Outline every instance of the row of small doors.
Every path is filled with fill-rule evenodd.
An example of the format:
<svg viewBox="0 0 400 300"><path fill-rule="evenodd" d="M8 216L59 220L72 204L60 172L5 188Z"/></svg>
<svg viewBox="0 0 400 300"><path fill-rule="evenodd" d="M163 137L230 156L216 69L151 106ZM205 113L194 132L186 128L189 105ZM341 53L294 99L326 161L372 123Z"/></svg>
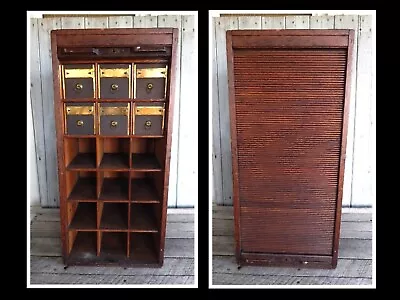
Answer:
<svg viewBox="0 0 400 300"><path fill-rule="evenodd" d="M136 135L153 136L162 136L164 128L165 103L151 102L153 103L134 103L131 107L131 103L97 103L97 107L92 103L64 103L64 118L65 122L64 126L65 134L70 135L92 135L96 134L112 136Z"/></svg>
<svg viewBox="0 0 400 300"><path fill-rule="evenodd" d="M67 99L88 99L92 98L105 99L165 99L167 83L167 66L164 64L150 64L74 64L62 65L62 98Z"/></svg>

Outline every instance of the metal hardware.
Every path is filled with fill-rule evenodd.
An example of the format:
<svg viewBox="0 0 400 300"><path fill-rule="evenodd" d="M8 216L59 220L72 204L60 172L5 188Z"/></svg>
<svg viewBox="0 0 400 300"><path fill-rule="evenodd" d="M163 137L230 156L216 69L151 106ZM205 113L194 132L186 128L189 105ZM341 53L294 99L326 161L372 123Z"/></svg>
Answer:
<svg viewBox="0 0 400 300"><path fill-rule="evenodd" d="M129 115L129 107L124 106L122 107L102 107L101 106L99 115Z"/></svg>
<svg viewBox="0 0 400 300"><path fill-rule="evenodd" d="M152 123L150 120L148 120L144 123L145 129L149 129L151 127Z"/></svg>
<svg viewBox="0 0 400 300"><path fill-rule="evenodd" d="M117 121L111 121L111 124L110 122L111 127L115 127L119 124L118 123Z"/></svg>
<svg viewBox="0 0 400 300"><path fill-rule="evenodd" d="M81 120L79 120L76 122L77 126L83 126L84 122Z"/></svg>
<svg viewBox="0 0 400 300"><path fill-rule="evenodd" d="M147 88L147 90L151 91L152 87L153 89L153 84L152 83L148 83Z"/></svg>
<svg viewBox="0 0 400 300"><path fill-rule="evenodd" d="M148 68L144 69L137 69L136 73L136 77L139 78L166 78L167 76L167 68Z"/></svg>
<svg viewBox="0 0 400 300"><path fill-rule="evenodd" d="M94 78L94 69L92 68L90 69L64 69L65 75L64 77L67 78Z"/></svg>
<svg viewBox="0 0 400 300"><path fill-rule="evenodd" d="M111 90L115 91L118 90L119 86L116 84L112 84L111 86Z"/></svg>
<svg viewBox="0 0 400 300"><path fill-rule="evenodd" d="M158 106L137 106L135 110L135 115L159 115L164 116L164 111L166 110L162 107Z"/></svg>
<svg viewBox="0 0 400 300"><path fill-rule="evenodd" d="M100 77L104 78L111 77L115 78L116 76L117 78L124 77L129 78L130 74L130 68L126 69L120 68L118 69L100 69Z"/></svg>
<svg viewBox="0 0 400 300"><path fill-rule="evenodd" d="M78 82L75 86L75 90L77 91L81 91L83 88L83 84L79 83Z"/></svg>
<svg viewBox="0 0 400 300"><path fill-rule="evenodd" d="M94 107L92 106L68 106L66 109L66 114L69 115L94 115Z"/></svg>

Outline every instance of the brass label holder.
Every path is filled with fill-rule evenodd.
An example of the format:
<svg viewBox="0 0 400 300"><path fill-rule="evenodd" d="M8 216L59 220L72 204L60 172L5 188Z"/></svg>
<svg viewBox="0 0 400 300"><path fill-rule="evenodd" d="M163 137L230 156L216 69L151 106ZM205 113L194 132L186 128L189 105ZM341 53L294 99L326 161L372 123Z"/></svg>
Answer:
<svg viewBox="0 0 400 300"><path fill-rule="evenodd" d="M68 69L64 68L65 77L66 79L71 78L94 78L95 74L93 65L92 68L88 69Z"/></svg>
<svg viewBox="0 0 400 300"><path fill-rule="evenodd" d="M130 119L130 112L129 114L130 108L130 103L127 103L126 106L112 106L102 107L100 103L98 103L98 122L99 134L101 134L101 128L100 124L101 120L100 116L127 116L127 135L129 135ZM111 121L110 126L115 127L118 125L117 121Z"/></svg>
<svg viewBox="0 0 400 300"><path fill-rule="evenodd" d="M136 78L167 78L167 69L166 67L164 68L149 68L137 69L136 72Z"/></svg>
<svg viewBox="0 0 400 300"><path fill-rule="evenodd" d="M135 117L136 116L162 116L161 126L162 126L161 130L161 134L163 134L164 128L165 109L165 105L159 106L141 106L135 105L135 109L133 111L133 119L135 123ZM133 135L134 133L134 128L133 129ZM135 124L134 125L133 127L135 127Z"/></svg>
<svg viewBox="0 0 400 300"><path fill-rule="evenodd" d="M120 68L112 69L100 68L99 72L99 76L102 78L129 78L130 76L130 65L128 69Z"/></svg>
<svg viewBox="0 0 400 300"><path fill-rule="evenodd" d="M94 115L94 106L75 106L69 105L65 107L66 115Z"/></svg>

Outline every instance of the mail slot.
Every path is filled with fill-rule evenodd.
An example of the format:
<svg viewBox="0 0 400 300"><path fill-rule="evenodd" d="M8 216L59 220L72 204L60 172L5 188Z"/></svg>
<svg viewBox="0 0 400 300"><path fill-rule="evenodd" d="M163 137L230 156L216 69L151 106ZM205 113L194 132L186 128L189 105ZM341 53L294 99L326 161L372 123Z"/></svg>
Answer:
<svg viewBox="0 0 400 300"><path fill-rule="evenodd" d="M166 64L136 64L136 74L135 97L137 99L164 99L166 94L167 72L168 72Z"/></svg>
<svg viewBox="0 0 400 300"><path fill-rule="evenodd" d="M99 103L98 112L99 110L99 125L100 135L114 135L116 136L129 135L129 113L130 103Z"/></svg>
<svg viewBox="0 0 400 300"><path fill-rule="evenodd" d="M70 65L62 65L63 87L63 99L74 99L95 98L95 73L93 64L72 64Z"/></svg>
<svg viewBox="0 0 400 300"><path fill-rule="evenodd" d="M91 135L95 134L95 123L94 121L95 111L93 103L79 103L69 104L65 103L64 108L65 133L69 135Z"/></svg>
<svg viewBox="0 0 400 300"><path fill-rule="evenodd" d="M131 98L132 91L131 70L131 64L100 64L98 69L99 83L99 98L104 99L118 99Z"/></svg>
<svg viewBox="0 0 400 300"><path fill-rule="evenodd" d="M133 113L134 123L134 127L133 131L135 135L155 136L159 136L163 135L164 123L165 107L164 103L152 103L140 104L136 103L134 107Z"/></svg>

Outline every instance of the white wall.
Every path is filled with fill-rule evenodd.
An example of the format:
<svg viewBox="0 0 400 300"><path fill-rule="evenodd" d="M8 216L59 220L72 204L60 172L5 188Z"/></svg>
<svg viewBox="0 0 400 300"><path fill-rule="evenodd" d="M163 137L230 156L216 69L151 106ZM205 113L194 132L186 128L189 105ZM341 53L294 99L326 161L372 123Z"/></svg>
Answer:
<svg viewBox="0 0 400 300"><path fill-rule="evenodd" d="M32 102L28 101L27 110L27 152L29 158L28 162L30 170L28 177L28 181L30 194L30 204L34 206L40 205L40 201L38 181L37 170L36 158L35 145L32 115L31 103Z"/></svg>

